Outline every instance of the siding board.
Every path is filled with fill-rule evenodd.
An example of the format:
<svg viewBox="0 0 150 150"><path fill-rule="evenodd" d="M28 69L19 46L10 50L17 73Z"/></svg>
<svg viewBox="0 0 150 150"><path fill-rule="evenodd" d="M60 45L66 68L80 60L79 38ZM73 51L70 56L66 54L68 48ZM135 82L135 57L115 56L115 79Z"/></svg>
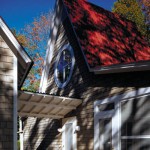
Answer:
<svg viewBox="0 0 150 150"><path fill-rule="evenodd" d="M13 67L13 54L1 36L0 37L0 149L7 150L13 149L13 72L14 74Z"/></svg>

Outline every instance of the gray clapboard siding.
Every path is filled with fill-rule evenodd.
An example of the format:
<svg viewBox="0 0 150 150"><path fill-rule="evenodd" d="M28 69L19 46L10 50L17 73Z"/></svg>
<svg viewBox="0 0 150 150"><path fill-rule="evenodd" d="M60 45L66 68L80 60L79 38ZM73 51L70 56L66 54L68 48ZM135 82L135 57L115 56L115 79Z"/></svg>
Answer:
<svg viewBox="0 0 150 150"><path fill-rule="evenodd" d="M13 149L13 110L13 54L1 36L0 37L0 149L7 150Z"/></svg>

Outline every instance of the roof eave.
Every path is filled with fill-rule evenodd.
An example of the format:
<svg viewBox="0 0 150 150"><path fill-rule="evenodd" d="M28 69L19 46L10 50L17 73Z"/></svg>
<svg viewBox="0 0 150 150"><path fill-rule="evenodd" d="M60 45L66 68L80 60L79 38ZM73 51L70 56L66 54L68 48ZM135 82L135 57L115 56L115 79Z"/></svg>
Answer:
<svg viewBox="0 0 150 150"><path fill-rule="evenodd" d="M90 69L90 72L94 72L94 74L100 74L113 73L117 73L128 72L143 71L150 70L150 61L145 61L147 62L139 62L127 64L122 64L109 66L97 68L98 69Z"/></svg>

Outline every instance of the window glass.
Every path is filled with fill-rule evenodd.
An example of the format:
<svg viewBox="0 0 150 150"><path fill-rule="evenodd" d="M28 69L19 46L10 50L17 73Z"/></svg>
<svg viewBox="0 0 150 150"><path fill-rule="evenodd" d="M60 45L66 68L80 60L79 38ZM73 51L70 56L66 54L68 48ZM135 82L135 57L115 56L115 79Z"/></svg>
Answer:
<svg viewBox="0 0 150 150"><path fill-rule="evenodd" d="M109 120L109 118L107 119L100 119L99 122L99 130L100 128L99 133L100 133L99 137L100 135L99 139L100 141L98 142L102 143L100 145L100 149L103 150L112 150L112 126L111 117Z"/></svg>
<svg viewBox="0 0 150 150"><path fill-rule="evenodd" d="M122 139L121 142L121 149L124 150L150 150L150 139L149 139L143 138L145 139Z"/></svg>
<svg viewBox="0 0 150 150"><path fill-rule="evenodd" d="M149 110L150 102L149 97L142 97L144 98L130 100L121 102L121 126L122 124L121 131L121 149L124 150L150 150L150 108Z"/></svg>
<svg viewBox="0 0 150 150"><path fill-rule="evenodd" d="M73 124L71 123L69 123L65 125L65 135L66 133L65 138L65 150L73 150Z"/></svg>
<svg viewBox="0 0 150 150"><path fill-rule="evenodd" d="M121 122L122 126L121 135L124 136L142 135L150 135L150 110L149 108L150 104L150 100L146 99L148 98L144 98L139 100L137 99L131 100L122 102L121 105Z"/></svg>

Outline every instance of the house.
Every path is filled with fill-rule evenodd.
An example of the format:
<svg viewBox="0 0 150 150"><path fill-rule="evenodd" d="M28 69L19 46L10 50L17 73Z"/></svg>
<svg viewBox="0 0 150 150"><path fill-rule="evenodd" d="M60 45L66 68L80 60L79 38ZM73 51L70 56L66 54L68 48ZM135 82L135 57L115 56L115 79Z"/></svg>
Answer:
<svg viewBox="0 0 150 150"><path fill-rule="evenodd" d="M137 29L134 23L93 4L82 0L57 0L53 22L51 26L51 37L48 46L44 68L41 80L40 91L41 95L46 94L51 95L54 99L47 100L47 104L55 104L59 106L49 108L49 106L39 106L39 111L34 107L30 107L30 111L38 115L42 113L46 115L53 115L48 119L40 119L29 117L24 123L24 149L39 149L86 150L106 150L110 149L119 150L141 150L150 148L149 118L149 106L150 82L149 78L150 74L150 48L148 44ZM65 103L65 98L68 98L72 101L80 100L83 102L77 108L66 112L60 105L69 106L73 106L69 101ZM64 97L64 101L58 101L56 97ZM46 103L44 99L39 98L38 102Z"/></svg>
<svg viewBox="0 0 150 150"><path fill-rule="evenodd" d="M22 117L23 125L23 140L24 150L44 150L48 149L53 150L107 150L111 149L118 150L142 150L150 148L150 132L149 134L150 121L149 112L150 82L149 78L150 74L150 47L144 38L137 29L134 23L104 9L83 0L57 0L56 2L53 20L51 27L51 34L47 49L45 62L40 84L39 93L34 93L22 91L18 91L18 115Z"/></svg>
<svg viewBox="0 0 150 150"><path fill-rule="evenodd" d="M8 150L12 149L16 150L17 148L17 105L18 99L17 97L18 93L18 89L20 89L33 63L31 59L24 50L23 48L18 42L4 21L0 16L0 121L0 149L4 150Z"/></svg>

